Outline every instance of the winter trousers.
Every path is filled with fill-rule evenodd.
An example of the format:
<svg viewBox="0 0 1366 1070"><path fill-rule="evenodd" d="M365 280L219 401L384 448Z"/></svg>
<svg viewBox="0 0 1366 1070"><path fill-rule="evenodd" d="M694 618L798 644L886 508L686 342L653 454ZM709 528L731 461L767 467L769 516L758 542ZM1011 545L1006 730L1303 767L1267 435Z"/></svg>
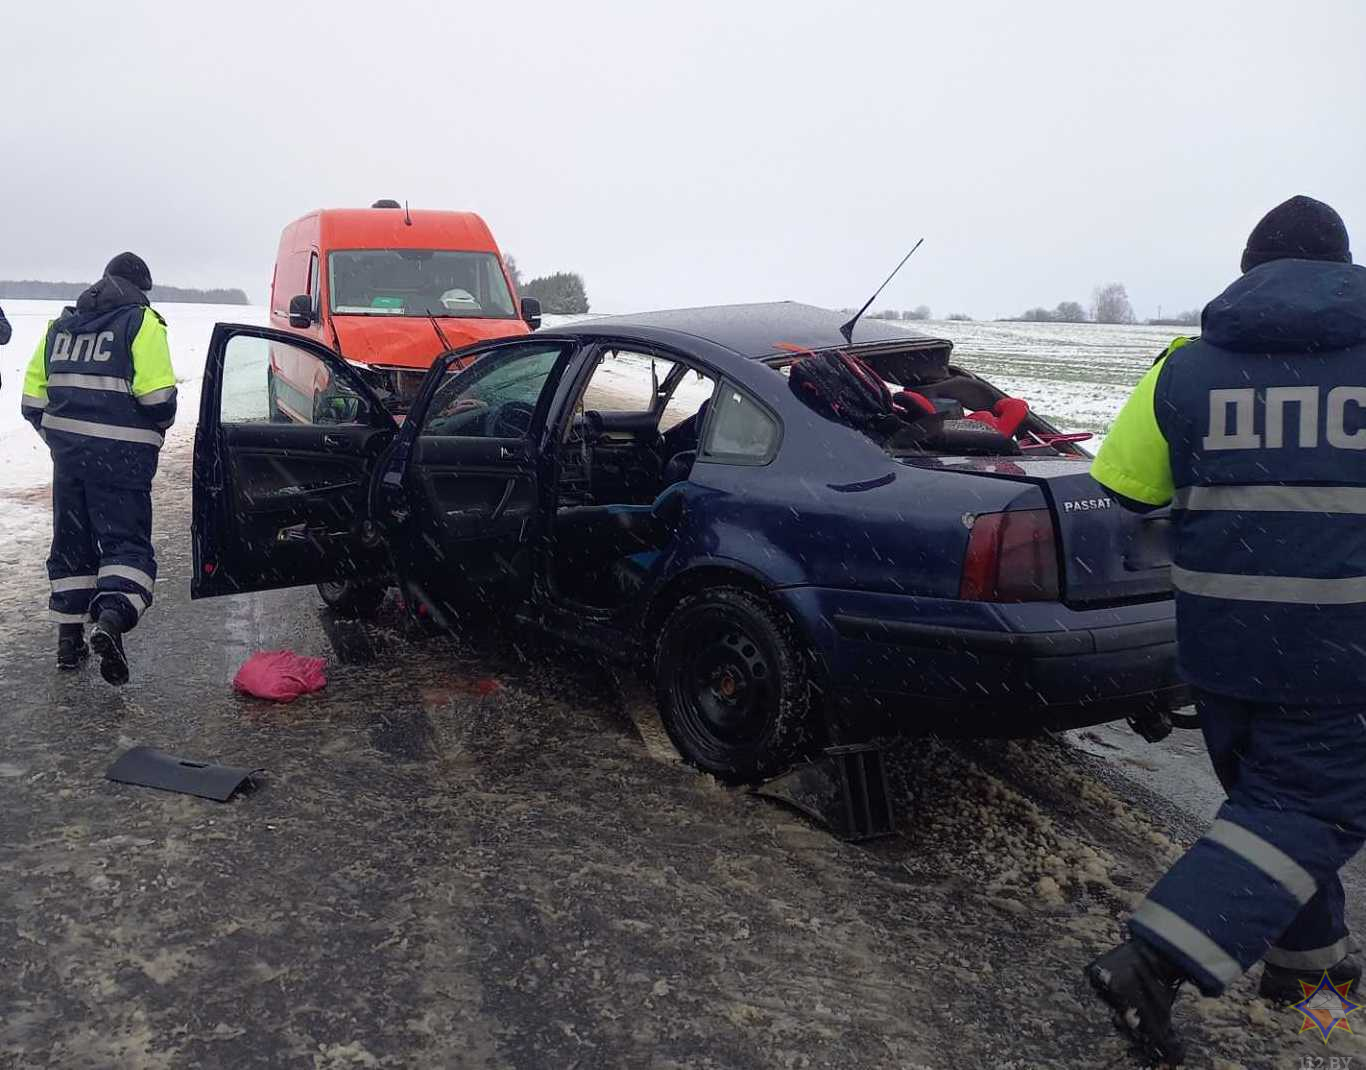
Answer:
<svg viewBox="0 0 1366 1070"><path fill-rule="evenodd" d="M1332 967L1351 951L1339 871L1366 843L1366 705L1287 706L1250 702L1204 693L1196 697L1201 724L1214 768L1228 795L1212 827L1162 878L1130 920L1131 932L1180 966L1206 995L1215 995L1259 960L1299 970L1318 971Z"/></svg>
<svg viewBox="0 0 1366 1070"><path fill-rule="evenodd" d="M97 619L105 610L117 613L125 631L133 628L152 602L156 565L151 538L152 513L150 488L113 487L102 481L68 477L57 469L53 481L53 540L47 566L51 583L50 618L59 623L80 623Z"/></svg>

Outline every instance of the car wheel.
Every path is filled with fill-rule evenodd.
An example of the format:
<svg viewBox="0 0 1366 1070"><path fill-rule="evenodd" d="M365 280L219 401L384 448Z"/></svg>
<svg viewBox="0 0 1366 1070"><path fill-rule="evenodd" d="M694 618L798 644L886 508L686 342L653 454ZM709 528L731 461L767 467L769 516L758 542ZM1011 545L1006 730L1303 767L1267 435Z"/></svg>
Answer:
<svg viewBox="0 0 1366 1070"><path fill-rule="evenodd" d="M387 589L384 585L359 581L335 581L318 583L317 588L324 602L340 616L370 619L376 615L387 594Z"/></svg>
<svg viewBox="0 0 1366 1070"><path fill-rule="evenodd" d="M800 755L812 736L810 683L804 653L790 623L764 599L739 588L715 588L683 599L668 617L656 643L655 676L658 706L665 729L686 761L728 782L752 782L782 770Z"/></svg>
<svg viewBox="0 0 1366 1070"><path fill-rule="evenodd" d="M278 400L276 377L272 369L267 369L268 416L271 423L283 423L290 422L289 418L280 408Z"/></svg>

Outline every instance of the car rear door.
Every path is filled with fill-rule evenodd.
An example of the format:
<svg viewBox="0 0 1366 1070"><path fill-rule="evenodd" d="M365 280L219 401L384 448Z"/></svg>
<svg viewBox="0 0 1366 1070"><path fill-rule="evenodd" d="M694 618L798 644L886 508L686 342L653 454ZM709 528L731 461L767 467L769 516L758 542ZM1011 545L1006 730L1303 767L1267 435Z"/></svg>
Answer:
<svg viewBox="0 0 1366 1070"><path fill-rule="evenodd" d="M474 351L475 362L462 368L471 351L445 357L435 365L411 415L393 465L400 469L384 480L401 479L404 507L404 522L392 525L395 565L413 597L433 611L456 616L475 605L508 606L530 595L534 555L544 531L545 512L540 491L551 477L554 449L546 430L557 386L581 347L574 339L539 338L500 343Z"/></svg>
<svg viewBox="0 0 1366 1070"><path fill-rule="evenodd" d="M379 575L388 572L388 560L369 517L369 490L376 465L397 434L398 425L356 373L334 351L296 334L245 325L217 324L206 361L195 444L192 535L194 562L191 595L196 598ZM288 405L281 405L271 368L282 361L297 371Z"/></svg>

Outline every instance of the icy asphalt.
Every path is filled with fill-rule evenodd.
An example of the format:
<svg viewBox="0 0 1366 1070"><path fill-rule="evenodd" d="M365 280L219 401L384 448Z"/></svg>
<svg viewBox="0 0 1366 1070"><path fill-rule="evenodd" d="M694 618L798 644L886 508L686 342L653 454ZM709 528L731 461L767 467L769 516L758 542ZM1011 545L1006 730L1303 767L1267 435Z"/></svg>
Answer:
<svg viewBox="0 0 1366 1070"><path fill-rule="evenodd" d="M135 681L122 691L105 687L94 668L66 677L51 671L52 633L40 617L45 596L42 526L0 547L0 1067L832 1067L1099 1067L1131 1064L1078 978L1082 964L1118 937L1120 920L1204 819L1214 782L1163 801L1139 783L1164 766L1200 779L1193 735L1155 749L1108 729L1073 743L906 744L896 752L900 836L865 847L847 846L774 804L721 786L672 760L639 685L525 635L426 640L407 636L396 611L368 627L331 621L310 589L193 603L188 600L189 435L171 442L156 486L157 604L130 639ZM1302 1056L1366 1055L1355 1037L1336 1036L1331 1047L1296 1034L1303 1017L1255 1002L1248 979L1219 1001L1184 998L1182 1014L1200 1066L1295 1067ZM224 805L104 781L103 772L125 748L142 742L188 757L268 768L258 792ZM325 693L278 708L233 696L229 679L249 652L283 647L328 657L331 680ZM39 488L1 491L4 510L42 504Z"/></svg>

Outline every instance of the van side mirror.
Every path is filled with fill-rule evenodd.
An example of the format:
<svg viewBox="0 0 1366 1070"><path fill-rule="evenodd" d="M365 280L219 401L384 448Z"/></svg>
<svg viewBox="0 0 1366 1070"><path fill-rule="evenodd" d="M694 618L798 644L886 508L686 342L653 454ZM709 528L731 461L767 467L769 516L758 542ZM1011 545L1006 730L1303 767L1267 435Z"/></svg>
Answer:
<svg viewBox="0 0 1366 1070"><path fill-rule="evenodd" d="M542 326L542 313L540 300L525 296L521 301L521 311L523 320L533 332Z"/></svg>
<svg viewBox="0 0 1366 1070"><path fill-rule="evenodd" d="M289 323L291 327L300 328L307 328L313 323L313 317L312 300L310 295L302 294L291 298L289 305Z"/></svg>

